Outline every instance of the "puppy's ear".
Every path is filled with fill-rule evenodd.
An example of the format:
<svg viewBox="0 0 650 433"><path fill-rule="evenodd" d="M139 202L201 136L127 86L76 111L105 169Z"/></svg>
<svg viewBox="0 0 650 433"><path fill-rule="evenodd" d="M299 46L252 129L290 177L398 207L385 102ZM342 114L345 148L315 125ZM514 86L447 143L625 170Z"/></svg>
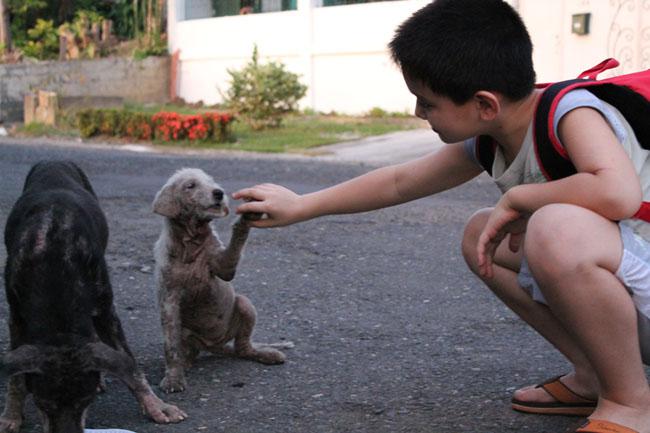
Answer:
<svg viewBox="0 0 650 433"><path fill-rule="evenodd" d="M174 218L179 215L181 210L180 205L174 198L173 191L173 185L168 185L163 188L157 193L153 203L153 212L169 218Z"/></svg>

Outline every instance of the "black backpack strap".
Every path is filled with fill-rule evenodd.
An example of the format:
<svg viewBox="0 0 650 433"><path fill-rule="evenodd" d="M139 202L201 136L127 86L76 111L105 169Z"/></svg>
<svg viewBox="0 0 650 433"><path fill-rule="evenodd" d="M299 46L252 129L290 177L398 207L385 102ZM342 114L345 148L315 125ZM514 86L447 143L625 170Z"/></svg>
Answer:
<svg viewBox="0 0 650 433"><path fill-rule="evenodd" d="M562 96L571 90L582 86L593 81L582 79L573 79L552 84L547 87L540 97L536 110L534 118L533 140L538 163L543 174L549 180L560 179L572 175L577 172L568 155L555 133L554 126L554 117L557 106Z"/></svg>
<svg viewBox="0 0 650 433"><path fill-rule="evenodd" d="M496 148L496 144L492 138L485 135L480 136L476 137L475 147L475 151L478 161L484 170L490 175L492 175L492 170L495 154Z"/></svg>

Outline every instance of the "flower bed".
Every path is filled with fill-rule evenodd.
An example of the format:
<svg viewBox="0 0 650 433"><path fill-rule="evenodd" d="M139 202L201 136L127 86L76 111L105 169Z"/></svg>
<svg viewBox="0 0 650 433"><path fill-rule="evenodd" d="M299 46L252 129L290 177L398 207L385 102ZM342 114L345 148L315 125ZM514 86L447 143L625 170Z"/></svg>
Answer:
<svg viewBox="0 0 650 433"><path fill-rule="evenodd" d="M150 114L126 110L106 109L88 109L80 111L77 115L78 126L82 137L86 138L98 135L103 135L127 138L135 140L185 141L203 141L226 142L230 140L231 134L231 127L234 117L228 113L211 112L189 115L185 115L173 112L160 112L152 115Z"/></svg>

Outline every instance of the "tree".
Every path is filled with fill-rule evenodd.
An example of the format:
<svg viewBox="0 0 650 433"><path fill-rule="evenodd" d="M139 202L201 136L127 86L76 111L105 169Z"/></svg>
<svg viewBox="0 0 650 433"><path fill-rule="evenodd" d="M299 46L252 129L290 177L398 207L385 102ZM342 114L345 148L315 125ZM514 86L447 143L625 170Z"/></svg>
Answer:
<svg viewBox="0 0 650 433"><path fill-rule="evenodd" d="M10 50L12 46L11 31L10 27L9 12L8 8L5 4L5 0L0 0L0 44L4 50Z"/></svg>

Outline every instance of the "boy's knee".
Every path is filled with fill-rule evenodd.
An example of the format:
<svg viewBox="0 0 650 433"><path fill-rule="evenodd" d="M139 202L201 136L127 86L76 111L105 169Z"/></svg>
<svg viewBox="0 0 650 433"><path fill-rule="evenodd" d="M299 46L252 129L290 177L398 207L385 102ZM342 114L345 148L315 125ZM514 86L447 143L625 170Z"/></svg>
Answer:
<svg viewBox="0 0 650 433"><path fill-rule="evenodd" d="M469 218L465 226L461 246L463 257L472 270L477 261L477 251L476 253L478 239L493 209L491 208L485 208L477 211Z"/></svg>
<svg viewBox="0 0 650 433"><path fill-rule="evenodd" d="M581 235L579 212L583 209L573 205L561 204L551 204L538 209L529 219L526 232L526 241L524 245L524 253L529 262L541 257L545 262L554 261L560 263L566 263L574 253L572 246L574 237Z"/></svg>

